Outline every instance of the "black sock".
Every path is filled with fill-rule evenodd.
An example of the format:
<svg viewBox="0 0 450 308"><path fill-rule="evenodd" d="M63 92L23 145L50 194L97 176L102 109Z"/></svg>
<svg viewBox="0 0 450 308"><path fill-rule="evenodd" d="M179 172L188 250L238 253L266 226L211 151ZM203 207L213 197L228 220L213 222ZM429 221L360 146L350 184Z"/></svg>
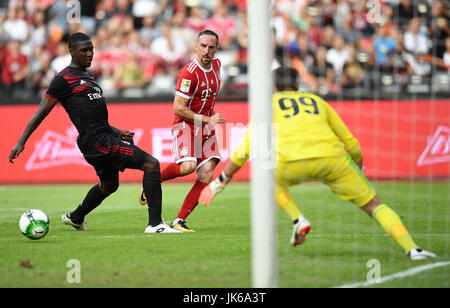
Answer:
<svg viewBox="0 0 450 308"><path fill-rule="evenodd" d="M143 187L147 201L149 217L148 225L152 226L156 226L162 222L162 200L161 179L161 175L159 171L157 172L145 172L143 178Z"/></svg>
<svg viewBox="0 0 450 308"><path fill-rule="evenodd" d="M85 198L82 202L77 208L74 212L70 213L71 220L75 223L80 223L80 224L84 221L84 217L98 206L107 197L100 190L97 184L90 189Z"/></svg>

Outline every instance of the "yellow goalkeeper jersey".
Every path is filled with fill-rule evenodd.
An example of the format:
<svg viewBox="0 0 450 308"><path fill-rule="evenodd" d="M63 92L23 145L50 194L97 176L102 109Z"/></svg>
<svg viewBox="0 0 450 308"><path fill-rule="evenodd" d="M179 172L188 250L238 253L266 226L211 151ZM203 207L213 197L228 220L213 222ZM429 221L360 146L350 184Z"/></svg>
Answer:
<svg viewBox="0 0 450 308"><path fill-rule="evenodd" d="M356 163L361 162L362 158L361 149L357 140L348 129L342 120L331 106L318 96L311 93L307 93L290 91L283 91L274 93L272 101L273 107L273 123L277 125L279 130L278 134L276 150L279 161L290 161L313 158L337 156L347 152Z"/></svg>
<svg viewBox="0 0 450 308"><path fill-rule="evenodd" d="M339 156L347 152L356 164L362 161L362 154L359 143L355 137L350 132L342 120L331 106L318 96L311 93L293 92L276 92L273 97L273 123L278 125L278 134L277 143L275 149L278 161L292 161L311 158ZM243 166L250 156L250 145L251 139L250 128L237 150L232 155L230 158L236 165Z"/></svg>

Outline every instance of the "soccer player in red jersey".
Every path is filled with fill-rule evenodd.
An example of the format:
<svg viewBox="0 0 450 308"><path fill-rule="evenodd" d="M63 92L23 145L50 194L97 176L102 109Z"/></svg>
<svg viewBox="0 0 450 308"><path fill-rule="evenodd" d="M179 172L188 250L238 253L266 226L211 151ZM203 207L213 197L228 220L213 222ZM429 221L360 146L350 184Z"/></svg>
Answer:
<svg viewBox="0 0 450 308"><path fill-rule="evenodd" d="M185 221L189 214L194 210L198 203L198 198L202 190L211 182L215 168L221 159L215 132L215 125L226 122L224 117L219 113L215 113L214 107L221 83L220 71L222 62L214 56L218 50L218 36L214 31L206 30L199 33L195 46L196 50L196 58L182 69L179 74L176 87L176 92L173 105L173 110L175 117L172 128L173 144L173 154L175 161L165 168L161 173L161 180L165 181L190 174L197 170L197 180L186 197L177 217L170 227L183 232L196 232L192 229L187 227ZM140 196L140 203L144 205L148 203L142 190Z"/></svg>

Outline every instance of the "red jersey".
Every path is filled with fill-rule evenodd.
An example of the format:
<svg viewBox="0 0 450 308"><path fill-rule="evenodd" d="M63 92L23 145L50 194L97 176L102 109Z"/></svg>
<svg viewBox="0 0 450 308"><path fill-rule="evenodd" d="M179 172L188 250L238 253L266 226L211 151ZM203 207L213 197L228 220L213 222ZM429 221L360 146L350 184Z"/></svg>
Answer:
<svg viewBox="0 0 450 308"><path fill-rule="evenodd" d="M13 79L13 75L18 72L27 65L28 65L28 59L24 54L20 54L16 56L14 56L8 51L6 51L6 53L3 58L2 60L1 67L2 68L1 75L1 79L5 84L9 85L15 83Z"/></svg>
<svg viewBox="0 0 450 308"><path fill-rule="evenodd" d="M221 63L218 58L214 58L210 69L208 70L204 69L195 59L184 67L179 74L176 86L176 94L184 98L189 100L187 107L195 113L207 116L211 116L215 113L214 109L216 98L220 88L221 82L220 71L221 67ZM184 120L175 115L174 124Z"/></svg>

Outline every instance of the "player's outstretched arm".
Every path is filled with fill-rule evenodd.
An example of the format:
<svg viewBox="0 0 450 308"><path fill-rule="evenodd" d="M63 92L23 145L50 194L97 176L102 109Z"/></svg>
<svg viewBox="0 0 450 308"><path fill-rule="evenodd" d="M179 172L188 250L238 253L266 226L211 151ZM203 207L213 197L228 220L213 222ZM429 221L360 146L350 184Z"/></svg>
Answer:
<svg viewBox="0 0 450 308"><path fill-rule="evenodd" d="M250 130L248 130L244 138L241 142L239 146L230 158L224 170L222 171L221 175L204 188L199 198L199 203L209 206L214 196L224 189L235 173L239 171L245 164L248 160L250 156Z"/></svg>
<svg viewBox="0 0 450 308"><path fill-rule="evenodd" d="M34 131L51 111L56 103L56 101L51 100L43 96L39 107L28 123L24 131L17 144L13 148L10 153L9 158L9 163L14 163L13 160L17 158L20 154L24 150L26 142L31 135Z"/></svg>

